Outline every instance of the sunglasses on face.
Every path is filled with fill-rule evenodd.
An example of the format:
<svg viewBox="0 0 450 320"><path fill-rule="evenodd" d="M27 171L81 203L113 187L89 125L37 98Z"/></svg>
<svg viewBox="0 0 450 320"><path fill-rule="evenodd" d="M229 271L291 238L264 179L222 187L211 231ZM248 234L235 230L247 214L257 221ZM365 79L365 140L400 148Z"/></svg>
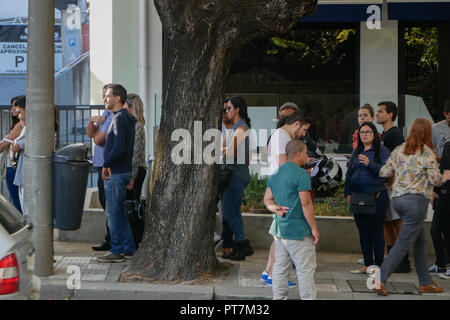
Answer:
<svg viewBox="0 0 450 320"><path fill-rule="evenodd" d="M226 107L228 108L224 108L223 111L224 114L228 112L228 111L232 109L231 107Z"/></svg>
<svg viewBox="0 0 450 320"><path fill-rule="evenodd" d="M360 131L360 135L369 135L373 133L373 131Z"/></svg>

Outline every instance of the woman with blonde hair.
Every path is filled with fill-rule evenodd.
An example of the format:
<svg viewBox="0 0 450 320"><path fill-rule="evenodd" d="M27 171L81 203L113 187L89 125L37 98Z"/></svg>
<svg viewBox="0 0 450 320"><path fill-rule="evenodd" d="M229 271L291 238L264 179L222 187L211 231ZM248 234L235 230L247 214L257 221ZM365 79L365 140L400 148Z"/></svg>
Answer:
<svg viewBox="0 0 450 320"><path fill-rule="evenodd" d="M145 126L145 120L143 115L144 111L144 106L142 101L137 94L128 94L126 103L124 105L128 112L134 116L137 120L135 127L135 138L132 162L132 175L131 180L127 188L127 193L126 200L139 200L140 198L142 187L147 171L145 156L146 141L144 124ZM131 225L131 227L136 247L137 249L142 239L143 229L143 221L141 220L137 226Z"/></svg>
<svg viewBox="0 0 450 320"><path fill-rule="evenodd" d="M386 290L386 281L407 253L410 247L414 248L415 264L420 286L418 290L422 293L441 293L443 289L434 284L428 271L424 222L427 214L428 206L433 194L433 186L440 186L450 179L450 170L446 170L442 175L439 170L432 140L432 127L430 122L422 117L413 122L407 141L396 148L380 171L380 176L385 177L395 176L393 187L392 199L394 208L403 220L398 238L381 267L380 282L376 283L376 292L380 295L386 296L390 293Z"/></svg>

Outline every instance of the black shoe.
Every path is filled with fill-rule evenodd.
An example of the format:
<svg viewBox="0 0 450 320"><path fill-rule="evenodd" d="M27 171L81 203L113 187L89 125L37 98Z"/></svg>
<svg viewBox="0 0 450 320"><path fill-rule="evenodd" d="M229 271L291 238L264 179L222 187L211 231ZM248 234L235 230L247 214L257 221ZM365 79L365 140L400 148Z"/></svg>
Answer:
<svg viewBox="0 0 450 320"><path fill-rule="evenodd" d="M411 266L411 265L408 254L406 254L401 261L401 262L393 272L394 273L408 273L412 271Z"/></svg>
<svg viewBox="0 0 450 320"><path fill-rule="evenodd" d="M245 254L248 256L250 256L254 254L254 250L253 249L250 245L249 241L247 239L245 242Z"/></svg>
<svg viewBox="0 0 450 320"><path fill-rule="evenodd" d="M95 251L109 251L110 249L110 243L105 241L100 244L96 246L94 246L91 248Z"/></svg>
<svg viewBox="0 0 450 320"><path fill-rule="evenodd" d="M395 269L393 273L409 273L413 270L409 267L410 268L406 267L402 267Z"/></svg>
<svg viewBox="0 0 450 320"><path fill-rule="evenodd" d="M224 259L229 259L235 254L234 247L229 254L223 254L221 257Z"/></svg>
<svg viewBox="0 0 450 320"><path fill-rule="evenodd" d="M245 260L246 256L250 256L254 254L254 252L251 246L250 245L248 239L244 241L238 242L236 245L236 249L230 259L234 261L241 261Z"/></svg>
<svg viewBox="0 0 450 320"><path fill-rule="evenodd" d="M395 273L410 273L412 270L410 266L410 265L403 263L401 263L401 264L397 266L397 268L392 272Z"/></svg>

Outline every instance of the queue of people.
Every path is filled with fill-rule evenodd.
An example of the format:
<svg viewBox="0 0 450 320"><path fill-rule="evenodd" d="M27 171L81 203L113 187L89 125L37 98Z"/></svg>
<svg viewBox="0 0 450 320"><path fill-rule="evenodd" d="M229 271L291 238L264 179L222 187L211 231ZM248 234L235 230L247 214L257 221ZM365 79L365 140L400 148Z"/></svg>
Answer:
<svg viewBox="0 0 450 320"><path fill-rule="evenodd" d="M366 103L358 112L359 127L353 135L353 151L349 158L344 191L359 233L364 267L350 272L366 274L373 265L380 267L380 279L375 290L379 295L389 295L385 284L393 272L410 272L409 249L413 247L416 269L420 285L419 292L438 293L443 290L433 283L430 273L437 273L450 277L447 267L450 259L450 221L448 216L450 175L450 101L445 102L444 120L432 126L428 120L421 118L414 121L406 141L395 123L398 112L397 106L389 101L379 102L376 117L372 107ZM320 238L314 214L314 191L311 185L310 172L302 168L316 155L316 147L307 132L312 123L311 118L294 103L288 102L281 107L278 128L266 143L265 151L270 172L264 202L268 210L274 213L272 225L269 232L274 238L265 269L260 279L272 287L274 299L287 299L288 289L298 285L287 280L290 268L296 269L301 299L316 299L314 276L316 265L316 246ZM103 263L122 262L132 258L142 239L144 221L134 224L128 220L124 207L125 200L138 200L147 170L145 160L145 124L143 103L137 94L129 94L120 84L108 84L103 87L103 100L106 109L102 115L91 117L86 132L95 144L93 162L97 169L99 198L106 215L106 233L104 242L92 249L98 251L110 251L96 260ZM222 113L221 174L225 182L221 182L220 207L222 222L223 258L241 262L255 253L245 233L241 209L243 194L250 180L249 164L252 150L250 135L251 124L246 101L238 96L225 99ZM13 204L23 213L23 162L26 126L26 96L11 99L12 126L9 133L0 143L2 177L6 177ZM431 231L436 257L435 265L427 267L424 222L430 201L435 211ZM373 123L375 119L383 128L381 135Z"/></svg>
<svg viewBox="0 0 450 320"><path fill-rule="evenodd" d="M430 121L417 118L406 141L401 131L395 124L399 109L393 102L383 101L378 104L376 115L373 108L367 104L361 107L358 114L359 127L353 135L353 151L349 158L345 187L345 195L352 210L359 233L364 266L350 272L365 274L369 272L369 266L380 267L381 279L375 290L378 294L387 295L386 282L392 272L405 273L412 271L408 254L410 247L414 248L415 262L420 284L419 292L438 293L443 291L431 281L430 272L447 272L449 246L448 199L448 181L450 177L449 165L445 166L450 150L450 119L449 110L445 109L446 120L436 124L432 131ZM309 207L313 197L310 176L301 167L310 160L306 145L294 142L304 140L312 121L294 103L286 103L280 111L280 119L282 123L269 139L262 153L268 161L270 172L265 199L266 206L274 215L274 221L269 232L274 238L266 268L261 276L262 281L272 287L274 299L287 299L288 289L297 285L287 280L290 266L297 270L300 296L304 299L315 299L314 281L315 253L308 245L316 245L320 237L314 218L314 207ZM435 210L434 225L431 230L437 258L436 265L428 269L426 265L425 241L423 225L429 202L433 197L433 186L437 186L434 191ZM235 106L231 101L224 108L223 125L227 129L233 129L242 118L227 117L228 105ZM245 129L233 137L238 145L246 140ZM234 196L237 208L241 201L244 183ZM367 200L367 206L361 211L354 203L361 198ZM231 247L233 232L228 232L226 243ZM375 119L383 128L383 133L379 133L374 123ZM228 200L222 196L222 212ZM228 222L224 217L224 231ZM438 159L442 165L439 172ZM224 137L224 146L228 143ZM231 258L225 254L222 258Z"/></svg>
<svg viewBox="0 0 450 320"><path fill-rule="evenodd" d="M143 115L144 109L142 101L137 94L128 94L126 89L118 84L110 84L103 87L103 99L106 110L101 116L95 116L90 119L87 129L88 136L93 139L96 145L94 155L94 165L97 169L98 175L98 186L100 202L105 211L107 231L104 242L91 248L96 251L109 251L105 255L98 257L97 261L102 263L121 262L131 259L139 246L142 239L144 227L144 219L130 219L127 215L124 205L126 200L133 201L139 200L143 183L147 170L145 159L145 120Z"/></svg>
<svg viewBox="0 0 450 320"><path fill-rule="evenodd" d="M103 243L93 247L95 251L111 251L96 260L100 262L121 262L132 257L138 247L143 235L144 224L143 219L129 219L124 209L125 200L134 201L139 200L143 183L147 172L145 157L145 124L143 103L137 94L128 94L125 88L118 84L108 84L103 87L103 100L106 109L101 116L91 116L87 129L87 136L93 139L95 145L93 163L97 169L98 177L99 200L106 214L106 226L107 232ZM14 206L29 220L23 206L25 137L26 129L26 96L19 96L11 99L11 121L12 125L8 135L0 141L0 174L2 178L6 178L8 189ZM55 117L55 131L60 124Z"/></svg>
<svg viewBox="0 0 450 320"><path fill-rule="evenodd" d="M314 280L314 273L316 266L315 246L320 238L315 220L313 203L311 195L311 181L308 172L298 166L308 163L307 146L299 140L304 138L308 129L312 125L309 117L293 103L289 103L283 106L278 128L269 139L266 150L271 176L264 201L268 209L280 215L280 219L275 219L270 231L274 238L265 270L260 277L268 286L273 286L274 298L286 300L289 288L297 287L296 283L288 281L288 269L294 263L299 278L300 288L300 293L303 299L315 299L316 295ZM241 97L232 97L225 101L223 120L223 145L222 150L224 161L221 169L231 168L231 177L221 193L221 211L223 218L223 230L222 234L224 253L221 258L240 261L253 254L253 249L243 235L242 215L240 210L243 192L249 180L249 171L248 167L249 153L248 133L250 126L250 120L247 113L247 105ZM279 198L291 200L282 207L278 204ZM235 164L239 154L244 156L244 160ZM292 184L284 183L288 178L292 180ZM289 218L285 220L284 215Z"/></svg>

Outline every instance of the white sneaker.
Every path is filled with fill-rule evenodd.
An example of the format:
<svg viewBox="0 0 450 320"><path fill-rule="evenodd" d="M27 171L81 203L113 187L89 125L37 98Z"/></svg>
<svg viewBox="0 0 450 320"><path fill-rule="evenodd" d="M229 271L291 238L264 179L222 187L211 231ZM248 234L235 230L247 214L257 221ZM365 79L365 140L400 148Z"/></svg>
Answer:
<svg viewBox="0 0 450 320"><path fill-rule="evenodd" d="M444 273L439 273L439 277L446 280L450 279L450 269L448 270Z"/></svg>
<svg viewBox="0 0 450 320"><path fill-rule="evenodd" d="M428 271L430 272L428 273L445 273L447 270L444 268L438 268L438 266L436 265L434 265L430 267Z"/></svg>

